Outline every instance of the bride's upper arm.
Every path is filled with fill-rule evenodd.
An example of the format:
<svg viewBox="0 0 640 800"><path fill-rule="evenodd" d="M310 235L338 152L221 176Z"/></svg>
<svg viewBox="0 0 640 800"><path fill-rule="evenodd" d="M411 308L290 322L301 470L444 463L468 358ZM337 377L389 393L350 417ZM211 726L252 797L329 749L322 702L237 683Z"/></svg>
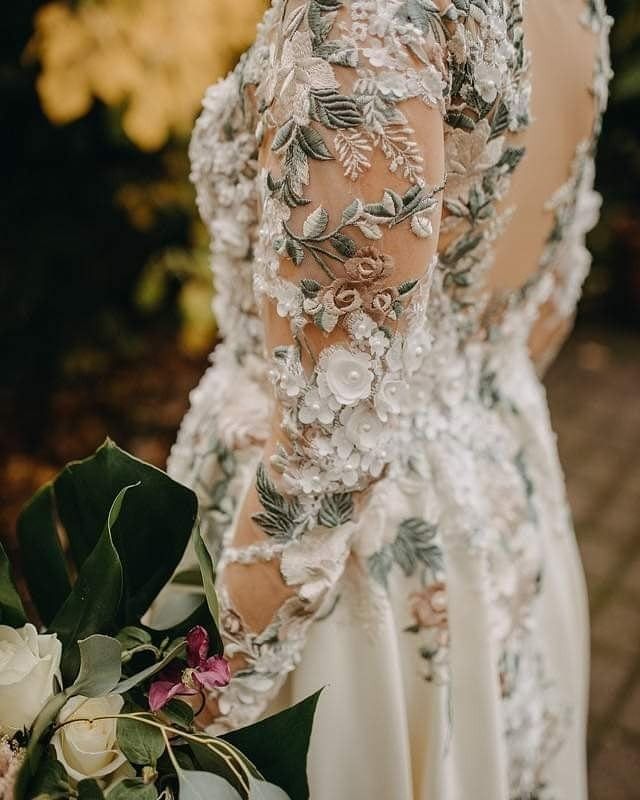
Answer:
<svg viewBox="0 0 640 800"><path fill-rule="evenodd" d="M398 12L384 21L368 13L364 4L310 1L291 5L273 37L269 63L257 97L262 121L259 160L265 175L263 247L257 259L254 285L260 301L278 411L276 418L281 447L271 462L285 492L305 492L359 490L376 478L392 455L394 424L402 414L404 396L415 361L403 351L413 348L418 355L425 346L423 316L437 248L444 172L443 118L444 68L434 28L438 13L421 28Z"/></svg>

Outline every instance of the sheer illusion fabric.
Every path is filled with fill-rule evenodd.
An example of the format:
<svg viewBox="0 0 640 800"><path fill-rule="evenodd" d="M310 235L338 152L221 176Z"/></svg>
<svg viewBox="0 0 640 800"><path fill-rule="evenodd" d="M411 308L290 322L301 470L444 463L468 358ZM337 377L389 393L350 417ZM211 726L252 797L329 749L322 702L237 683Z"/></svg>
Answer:
<svg viewBox="0 0 640 800"><path fill-rule="evenodd" d="M228 76L207 91L191 144L192 170L200 211L211 232L216 314L223 337L192 400L170 460L170 473L193 487L200 498L203 535L216 560L224 642L236 675L216 697L215 732L244 725L323 686L309 759L312 798L511 800L586 798L584 755L588 638L584 584L540 375L567 332L590 261L583 237L596 220L600 198L593 191L593 157L609 79L606 12L600 0L455 0L274 0L259 26L255 43Z"/></svg>

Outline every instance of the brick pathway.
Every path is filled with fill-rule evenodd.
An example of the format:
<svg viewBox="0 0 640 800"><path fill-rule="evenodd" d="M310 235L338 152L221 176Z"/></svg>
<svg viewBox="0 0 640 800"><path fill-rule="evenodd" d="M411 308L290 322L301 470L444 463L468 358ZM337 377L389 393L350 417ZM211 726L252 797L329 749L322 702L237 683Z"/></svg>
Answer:
<svg viewBox="0 0 640 800"><path fill-rule="evenodd" d="M636 337L592 331L578 331L549 372L547 383L550 403L589 588L592 625L591 709L589 737L591 800L638 800L640 796L640 340Z"/></svg>

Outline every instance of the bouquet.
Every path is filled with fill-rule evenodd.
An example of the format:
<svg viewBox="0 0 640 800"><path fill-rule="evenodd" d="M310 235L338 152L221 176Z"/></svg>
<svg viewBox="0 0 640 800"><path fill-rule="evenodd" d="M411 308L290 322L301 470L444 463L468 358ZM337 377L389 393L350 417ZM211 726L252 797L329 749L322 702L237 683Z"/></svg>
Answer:
<svg viewBox="0 0 640 800"><path fill-rule="evenodd" d="M218 736L209 735L194 724L194 708L210 689L227 684L230 677L218 629L213 563L197 528L197 500L192 491L107 441L91 458L70 464L28 502L18 521L20 556L36 618L30 621L13 582L8 556L0 546L0 800L53 800L63 798L121 800L307 800L306 758L317 693L291 708L247 727ZM198 601L185 619L161 631L143 623L146 612L173 575L191 537L199 560Z"/></svg>

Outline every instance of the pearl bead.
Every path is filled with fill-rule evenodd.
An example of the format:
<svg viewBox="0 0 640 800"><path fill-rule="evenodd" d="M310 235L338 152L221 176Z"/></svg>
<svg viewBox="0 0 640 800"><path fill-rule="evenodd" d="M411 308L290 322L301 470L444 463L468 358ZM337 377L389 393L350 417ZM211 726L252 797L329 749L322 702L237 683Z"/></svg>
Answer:
<svg viewBox="0 0 640 800"><path fill-rule="evenodd" d="M364 423L362 427L363 431L368 432L371 430L371 426L370 423Z"/></svg>
<svg viewBox="0 0 640 800"><path fill-rule="evenodd" d="M320 404L317 402L313 402L311 408L315 411L319 411L320 409Z"/></svg>
<svg viewBox="0 0 640 800"><path fill-rule="evenodd" d="M395 394L397 391L397 387L394 385L392 385L389 389L390 394Z"/></svg>
<svg viewBox="0 0 640 800"><path fill-rule="evenodd" d="M436 591L432 596L431 601L431 605L434 611L444 611L446 608L446 599L445 595L443 591Z"/></svg>
<svg viewBox="0 0 640 800"><path fill-rule="evenodd" d="M357 381L359 377L359 372L356 370L351 370L348 375L350 381L353 382Z"/></svg>
<svg viewBox="0 0 640 800"><path fill-rule="evenodd" d="M417 347L416 345L415 351L416 355L420 356L423 352L423 347L419 345Z"/></svg>

